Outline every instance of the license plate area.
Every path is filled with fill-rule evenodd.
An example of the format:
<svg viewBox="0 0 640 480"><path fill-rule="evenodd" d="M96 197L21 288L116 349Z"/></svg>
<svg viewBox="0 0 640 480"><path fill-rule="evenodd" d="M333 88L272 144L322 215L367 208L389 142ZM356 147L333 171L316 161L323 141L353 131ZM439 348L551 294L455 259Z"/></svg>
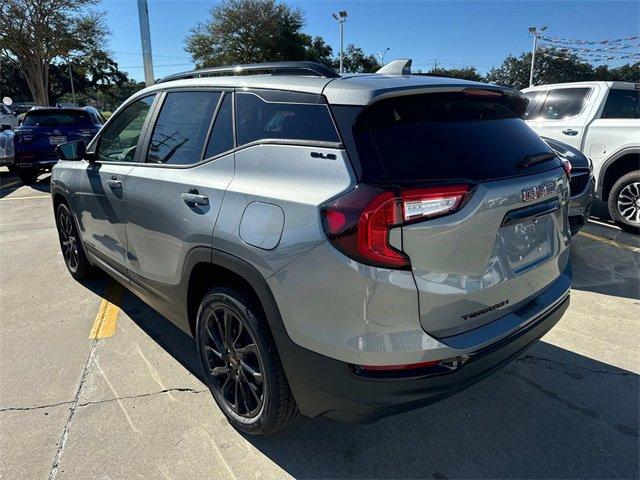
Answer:
<svg viewBox="0 0 640 480"><path fill-rule="evenodd" d="M503 253L506 257L506 262L513 274L517 275L533 268L552 257L552 242L555 225L552 213L540 216L529 218L514 222L500 228L499 235Z"/></svg>
<svg viewBox="0 0 640 480"><path fill-rule="evenodd" d="M49 143L52 145L58 145L66 142L67 141L66 136L49 136Z"/></svg>

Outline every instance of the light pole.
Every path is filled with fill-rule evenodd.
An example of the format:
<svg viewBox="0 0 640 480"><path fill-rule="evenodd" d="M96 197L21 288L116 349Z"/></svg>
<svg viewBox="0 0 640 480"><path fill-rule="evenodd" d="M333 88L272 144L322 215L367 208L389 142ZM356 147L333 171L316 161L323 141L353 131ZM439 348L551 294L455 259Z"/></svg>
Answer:
<svg viewBox="0 0 640 480"><path fill-rule="evenodd" d="M382 66L384 66L384 58L386 54L390 49L389 46L382 51L378 51L377 54L379 56L381 63Z"/></svg>
<svg viewBox="0 0 640 480"><path fill-rule="evenodd" d="M344 37L343 30L343 26L346 21L348 15L346 11L340 11L337 13L333 13L332 15L335 20L339 23L340 31L340 45L339 68L339 73L342 74L343 72L343 41Z"/></svg>
<svg viewBox="0 0 640 480"><path fill-rule="evenodd" d="M138 8L140 29L142 49L145 81L146 86L152 86L155 82L153 71L153 67L151 45L147 0L137 0Z"/></svg>
<svg viewBox="0 0 640 480"><path fill-rule="evenodd" d="M73 103L77 106L76 99L74 84L73 80L72 71L70 60L68 60L68 71L69 75L72 98Z"/></svg>
<svg viewBox="0 0 640 480"><path fill-rule="evenodd" d="M530 87L533 86L533 80L535 61L536 54L538 42L540 35L548 28L545 26L539 28L537 27L529 27L528 31L530 36L533 36L532 59L531 64L529 84Z"/></svg>

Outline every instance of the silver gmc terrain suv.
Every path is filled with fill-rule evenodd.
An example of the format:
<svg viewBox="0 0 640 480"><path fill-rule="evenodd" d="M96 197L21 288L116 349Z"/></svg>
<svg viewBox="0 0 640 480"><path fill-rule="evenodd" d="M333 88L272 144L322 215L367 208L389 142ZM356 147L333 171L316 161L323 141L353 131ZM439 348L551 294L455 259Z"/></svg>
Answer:
<svg viewBox="0 0 640 480"><path fill-rule="evenodd" d="M349 422L365 422L438 401L478 381L521 354L555 324L569 305L570 278L567 172L552 150L521 120L527 101L518 91L480 83L410 75L410 61L394 61L375 74L338 75L324 66L307 62L290 62L198 70L168 77L132 96L120 107L88 145L79 140L58 146L59 163L52 170L52 196L61 247L70 275L81 280L97 265L194 338L204 376L216 402L234 427L252 434L271 434L293 421L299 413L312 417L321 415Z"/></svg>

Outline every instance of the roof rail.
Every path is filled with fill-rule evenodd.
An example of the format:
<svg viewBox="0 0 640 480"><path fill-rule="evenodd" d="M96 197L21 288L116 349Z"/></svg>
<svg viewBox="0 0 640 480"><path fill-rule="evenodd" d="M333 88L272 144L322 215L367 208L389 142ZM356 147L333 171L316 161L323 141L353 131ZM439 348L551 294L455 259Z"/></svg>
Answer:
<svg viewBox="0 0 640 480"><path fill-rule="evenodd" d="M155 83L161 83L174 80L216 75L219 74L227 74L238 75L250 72L269 72L273 75L294 75L313 76L327 78L336 78L340 76L333 70L321 64L307 61L292 61L290 62L276 62L247 64L243 64L232 66L225 66L197 69L167 76L160 79Z"/></svg>

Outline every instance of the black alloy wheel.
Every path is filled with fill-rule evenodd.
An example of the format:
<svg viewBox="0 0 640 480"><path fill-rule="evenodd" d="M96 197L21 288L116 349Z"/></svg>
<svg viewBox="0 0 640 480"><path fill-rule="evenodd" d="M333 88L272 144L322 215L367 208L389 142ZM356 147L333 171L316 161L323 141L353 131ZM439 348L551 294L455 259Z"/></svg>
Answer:
<svg viewBox="0 0 640 480"><path fill-rule="evenodd" d="M92 272L92 268L85 254L80 237L78 233L72 213L68 206L63 202L56 207L56 223L62 255L68 270L75 280L80 280L85 279L91 276Z"/></svg>
<svg viewBox="0 0 640 480"><path fill-rule="evenodd" d="M256 343L251 334L237 314L228 305L217 303L208 308L205 319L208 338L204 350L208 364L214 395L221 399L235 415L248 419L252 419L259 415L264 405L264 379L262 361L258 353Z"/></svg>
<svg viewBox="0 0 640 480"><path fill-rule="evenodd" d="M68 210L64 208L59 210L58 217L58 230L63 257L66 263L68 268L72 273L77 272L79 264L79 260L78 241L73 224L73 221Z"/></svg>
<svg viewBox="0 0 640 480"><path fill-rule="evenodd" d="M297 418L299 411L290 388L267 320L258 300L247 292L247 287L240 287L221 285L210 289L203 297L197 313L195 334L198 353L204 378L216 402L233 427L243 432L254 435L268 435L279 431Z"/></svg>

